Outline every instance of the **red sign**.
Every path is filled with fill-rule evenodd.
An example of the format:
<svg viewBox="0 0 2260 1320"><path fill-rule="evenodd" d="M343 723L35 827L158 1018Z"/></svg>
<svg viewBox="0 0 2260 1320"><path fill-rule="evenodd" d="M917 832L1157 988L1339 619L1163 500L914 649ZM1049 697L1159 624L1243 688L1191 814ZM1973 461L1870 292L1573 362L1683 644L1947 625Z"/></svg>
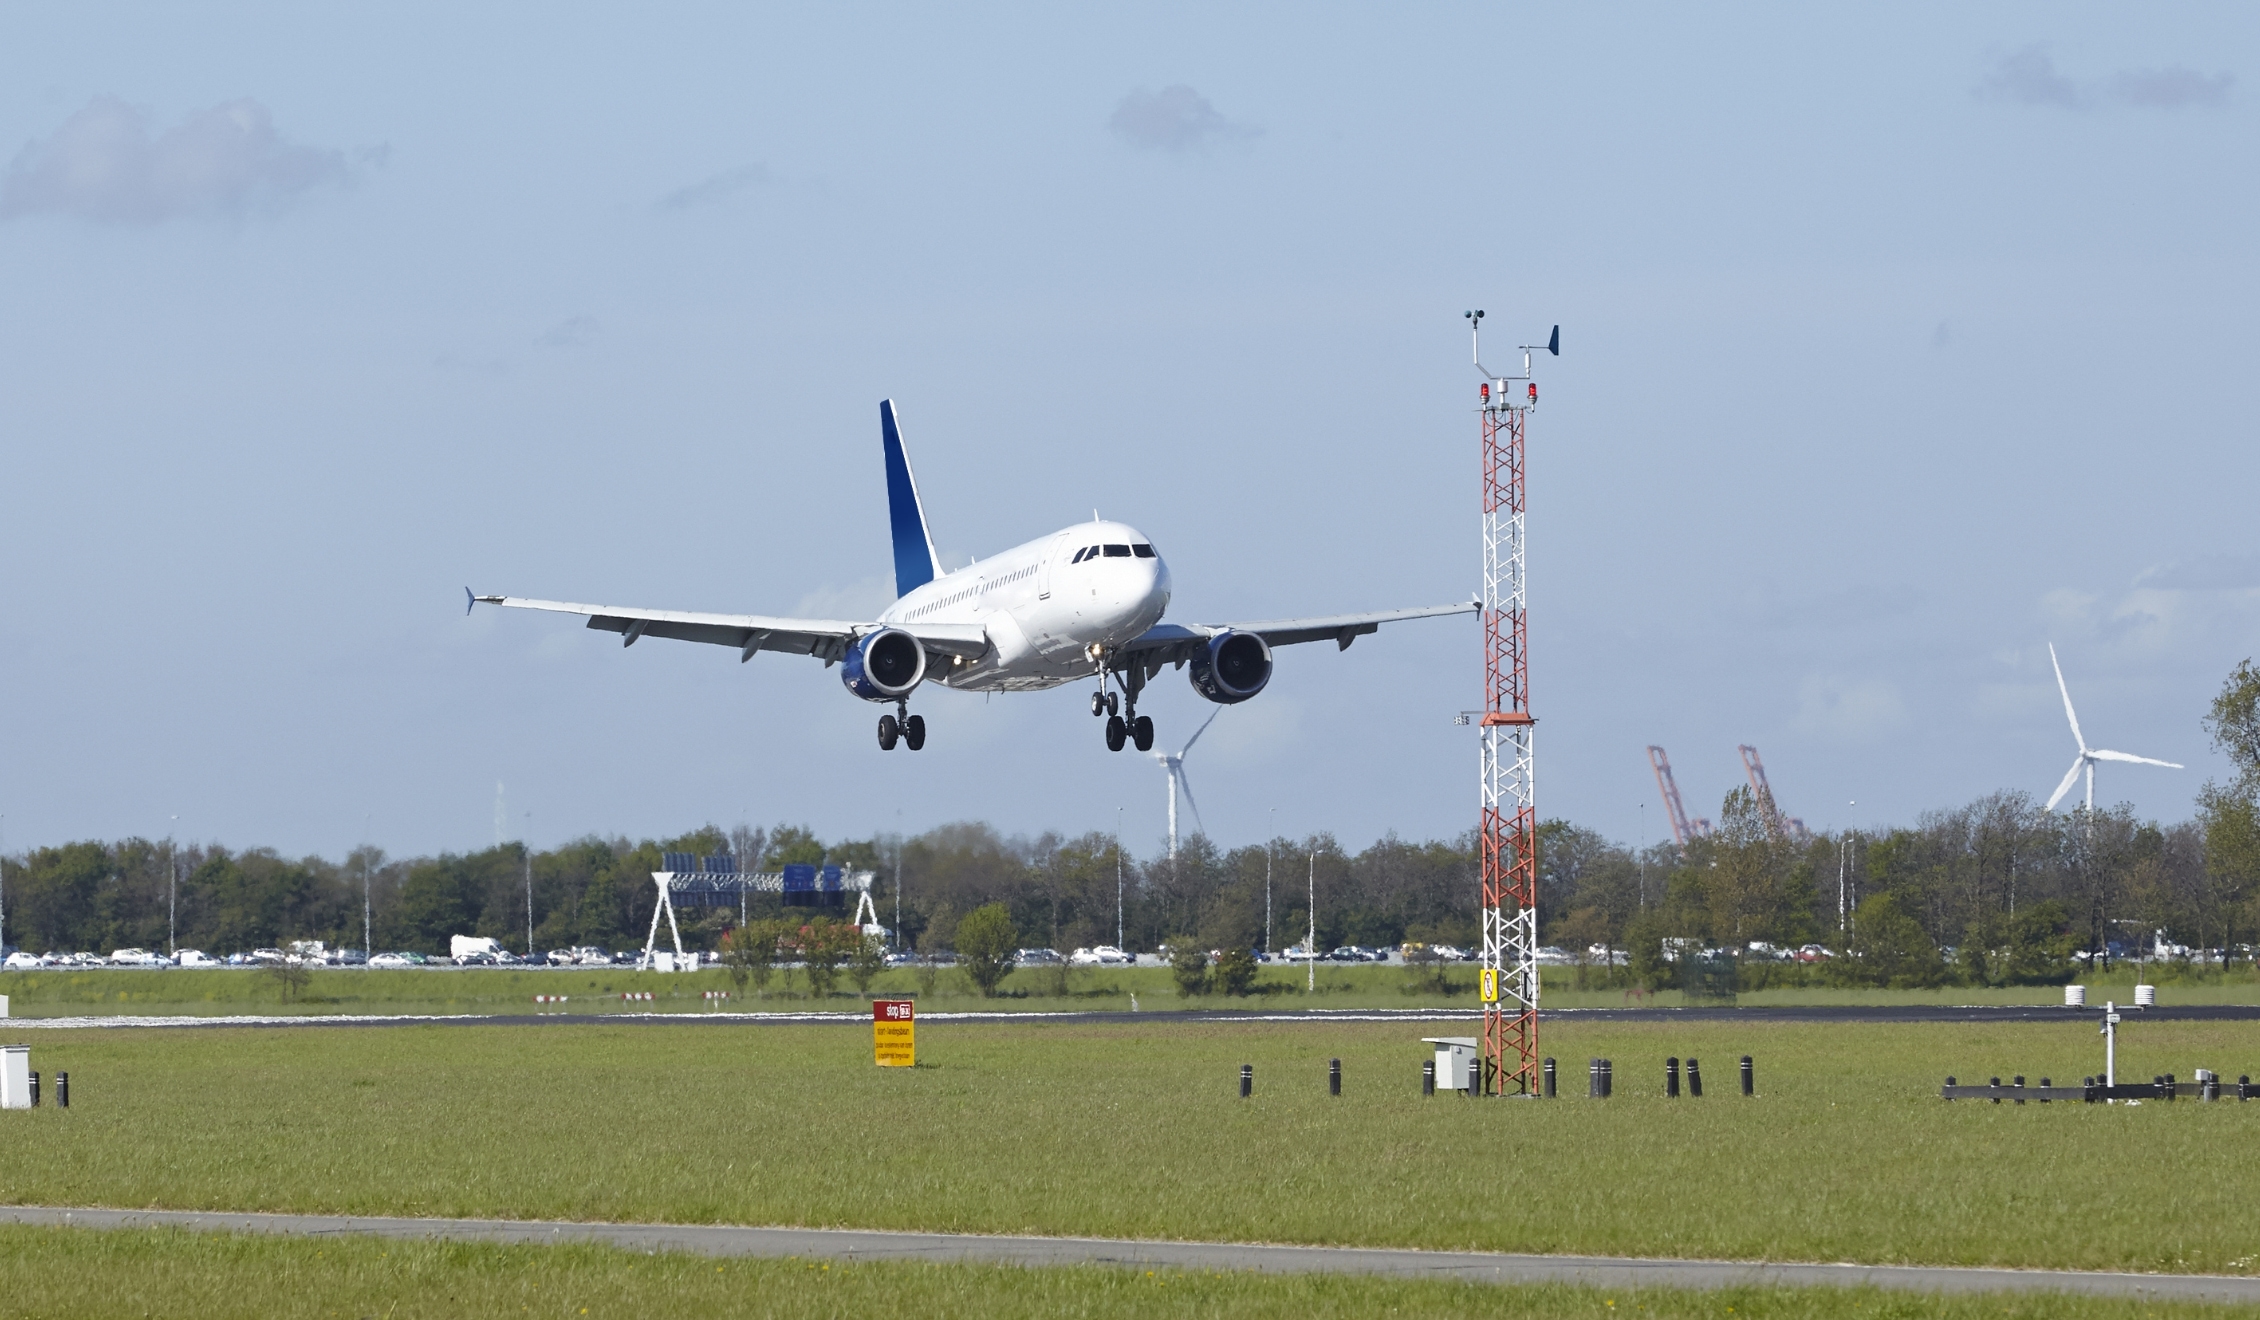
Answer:
<svg viewBox="0 0 2260 1320"><path fill-rule="evenodd" d="M873 1000L875 1062L880 1066L915 1067L914 1013L914 1000Z"/></svg>
<svg viewBox="0 0 2260 1320"><path fill-rule="evenodd" d="M873 1000L873 1014L875 1023L885 1021L914 1021L914 1000Z"/></svg>

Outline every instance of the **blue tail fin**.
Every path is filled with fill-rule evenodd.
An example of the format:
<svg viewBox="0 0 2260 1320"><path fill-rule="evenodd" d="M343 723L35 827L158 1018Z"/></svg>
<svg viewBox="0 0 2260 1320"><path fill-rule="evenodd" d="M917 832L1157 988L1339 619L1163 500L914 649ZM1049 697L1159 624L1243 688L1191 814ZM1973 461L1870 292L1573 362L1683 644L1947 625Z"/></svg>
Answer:
<svg viewBox="0 0 2260 1320"><path fill-rule="evenodd" d="M883 444L898 598L929 582L938 575L937 559L907 457L902 443L892 402L889 398L880 404Z"/></svg>

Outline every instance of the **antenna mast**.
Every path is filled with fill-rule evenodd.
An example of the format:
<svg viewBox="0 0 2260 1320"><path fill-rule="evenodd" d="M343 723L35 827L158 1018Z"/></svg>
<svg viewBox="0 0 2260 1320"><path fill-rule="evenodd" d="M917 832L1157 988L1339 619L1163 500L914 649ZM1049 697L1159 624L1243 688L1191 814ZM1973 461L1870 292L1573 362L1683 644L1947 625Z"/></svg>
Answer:
<svg viewBox="0 0 2260 1320"><path fill-rule="evenodd" d="M1525 587L1525 423L1538 398L1530 356L1539 346L1558 356L1558 325L1545 346L1523 345L1523 371L1518 377L1490 372L1480 361L1480 310L1465 313L1471 329L1471 355L1483 381L1479 391L1482 447L1482 609L1485 662L1485 703L1479 723L1480 744L1482 941L1479 973L1484 1004L1482 1092L1535 1098L1539 1093L1537 1022L1539 1000L1536 827L1534 784L1534 719L1529 706L1528 641Z"/></svg>

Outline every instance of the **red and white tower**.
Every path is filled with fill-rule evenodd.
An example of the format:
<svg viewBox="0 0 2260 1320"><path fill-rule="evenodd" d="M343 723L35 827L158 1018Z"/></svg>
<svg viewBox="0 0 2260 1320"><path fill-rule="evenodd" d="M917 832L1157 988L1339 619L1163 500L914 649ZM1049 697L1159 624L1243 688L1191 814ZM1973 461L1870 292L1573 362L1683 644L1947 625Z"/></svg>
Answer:
<svg viewBox="0 0 2260 1320"><path fill-rule="evenodd" d="M1536 1097L1540 1090L1538 1043L1537 817L1535 807L1534 722L1529 700L1527 604L1525 590L1525 427L1538 395L1530 364L1536 345L1522 345L1524 371L1518 376L1493 374L1480 361L1480 311L1468 312L1475 365L1484 377L1480 392L1482 452L1482 610L1485 656L1485 702L1479 723L1481 811L1480 839L1484 1088L1487 1093ZM1558 356L1558 325L1544 348Z"/></svg>

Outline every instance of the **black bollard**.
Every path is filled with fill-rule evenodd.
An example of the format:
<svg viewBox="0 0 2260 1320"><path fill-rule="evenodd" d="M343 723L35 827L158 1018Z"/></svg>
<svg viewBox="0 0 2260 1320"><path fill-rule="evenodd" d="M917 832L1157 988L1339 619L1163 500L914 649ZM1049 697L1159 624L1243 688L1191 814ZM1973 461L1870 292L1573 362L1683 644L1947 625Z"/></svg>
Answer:
<svg viewBox="0 0 2260 1320"><path fill-rule="evenodd" d="M70 1103L69 1084L69 1075L67 1071L58 1071L55 1076L55 1087L56 1103L58 1108L68 1108Z"/></svg>
<svg viewBox="0 0 2260 1320"><path fill-rule="evenodd" d="M1691 1056L1686 1060L1686 1074L1688 1094L1690 1098L1701 1098L1703 1093L1698 1060Z"/></svg>
<svg viewBox="0 0 2260 1320"><path fill-rule="evenodd" d="M1679 1059L1675 1056L1666 1059L1665 1094L1667 1098L1676 1098L1680 1095L1679 1072Z"/></svg>
<svg viewBox="0 0 2260 1320"><path fill-rule="evenodd" d="M40 1107L40 1074L36 1070L29 1073L29 1087L30 1101L33 1108Z"/></svg>
<svg viewBox="0 0 2260 1320"><path fill-rule="evenodd" d="M1754 1097L1754 1062L1752 1056L1741 1056L1739 1067L1740 1074L1741 1094L1745 1097Z"/></svg>
<svg viewBox="0 0 2260 1320"><path fill-rule="evenodd" d="M1605 1058L1602 1061L1602 1094L1604 1099L1613 1097L1613 1061Z"/></svg>
<svg viewBox="0 0 2260 1320"><path fill-rule="evenodd" d="M1338 1097L1341 1093L1341 1062L1339 1058L1330 1059L1329 1078L1329 1094Z"/></svg>
<svg viewBox="0 0 2260 1320"><path fill-rule="evenodd" d="M1472 1060L1468 1072L1466 1095L1472 1098L1481 1098L1485 1092L1485 1077L1486 1059L1480 1056Z"/></svg>
<svg viewBox="0 0 2260 1320"><path fill-rule="evenodd" d="M2040 1087L2044 1089L2050 1088L2052 1083L2050 1078L2043 1076L2039 1082ZM2043 1104L2051 1102L2044 1096L2039 1098L2037 1102Z"/></svg>
<svg viewBox="0 0 2260 1320"><path fill-rule="evenodd" d="M1435 1091L1435 1065L1433 1059L1423 1063L1422 1067L1421 1092L1424 1097L1433 1095Z"/></svg>
<svg viewBox="0 0 2260 1320"><path fill-rule="evenodd" d="M2238 1102L2243 1102L2248 1099L2247 1090L2250 1085L2249 1075L2240 1075L2238 1079Z"/></svg>
<svg viewBox="0 0 2260 1320"><path fill-rule="evenodd" d="M2219 1097L2219 1083L2217 1074L2208 1073L2201 1083L2201 1099L2205 1101L2217 1101Z"/></svg>
<svg viewBox="0 0 2260 1320"><path fill-rule="evenodd" d="M2177 1098L2176 1080L2174 1074L2167 1074L2161 1079L2164 1088L2163 1098L2170 1101Z"/></svg>
<svg viewBox="0 0 2260 1320"><path fill-rule="evenodd" d="M1240 1069L1239 1080L1239 1093L1241 1098L1249 1098L1252 1094L1252 1064L1243 1064Z"/></svg>
<svg viewBox="0 0 2260 1320"><path fill-rule="evenodd" d="M1945 1087L1951 1089L1957 1084L1956 1076L1950 1075L1945 1078ZM1953 1098L1950 1094L1944 1097L1950 1102Z"/></svg>
<svg viewBox="0 0 2260 1320"><path fill-rule="evenodd" d="M1589 1059L1589 1084L1588 1099L1601 1099L1601 1060L1596 1057Z"/></svg>
<svg viewBox="0 0 2260 1320"><path fill-rule="evenodd" d="M1994 1076L1989 1079L1989 1085L1994 1088L1999 1088L2001 1085L2001 1080L1998 1076ZM1991 1103L1998 1105L2001 1098L1997 1095L1991 1098Z"/></svg>
<svg viewBox="0 0 2260 1320"><path fill-rule="evenodd" d="M1543 1097L1550 1100L1556 1098L1557 1067L1555 1058L1548 1057L1543 1060Z"/></svg>
<svg viewBox="0 0 2260 1320"><path fill-rule="evenodd" d="M2023 1075L2017 1075L2012 1078L2012 1083L2014 1087L2021 1091L2025 1084ZM2026 1102L2021 1095L2014 1099L2014 1104L2021 1106Z"/></svg>

